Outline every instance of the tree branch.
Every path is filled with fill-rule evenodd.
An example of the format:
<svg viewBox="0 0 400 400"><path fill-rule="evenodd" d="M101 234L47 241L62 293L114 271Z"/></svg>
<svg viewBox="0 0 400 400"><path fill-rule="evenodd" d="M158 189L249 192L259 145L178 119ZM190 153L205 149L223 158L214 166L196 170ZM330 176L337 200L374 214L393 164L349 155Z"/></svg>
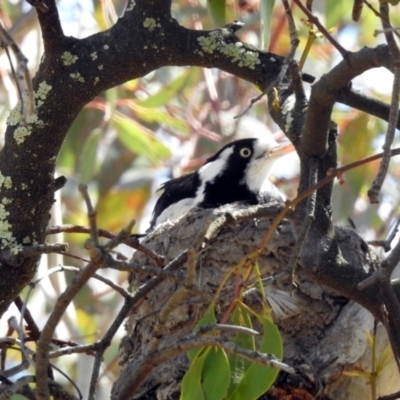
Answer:
<svg viewBox="0 0 400 400"><path fill-rule="evenodd" d="M27 0L27 2L33 6L36 10L38 15L39 23L41 28L44 47L46 53L55 52L59 51L62 48L64 36L61 24L59 17L57 6L55 0Z"/></svg>
<svg viewBox="0 0 400 400"><path fill-rule="evenodd" d="M102 91L147 74L152 71L163 66L186 66L217 67L256 84L264 90L273 84L278 78L285 58L269 53L263 52L241 42L232 30L225 28L209 31L196 31L184 28L171 18L169 10L171 1L131 2L122 18L108 30L83 39L65 38L60 29L56 6L52 0L45 0L40 3L45 4L49 11L37 9L45 43L45 54L33 83L38 118L25 126L20 119L20 107L15 108L10 115L5 136L5 145L0 154L0 169L5 183L0 188L2 197L7 202L4 206L7 230L0 232L1 250L9 249L18 254L28 239L35 244L43 244L50 209L53 204L54 193L59 187L53 176L56 158L69 127L83 106ZM37 267L37 258L24 259L15 275L15 268L4 262L0 265L0 273L3 278L0 284L0 289L4 300L0 305L0 316L21 291L32 279ZM23 160L16 158L15 154L23 154ZM8 202L12 198L18 198L19 202ZM14 285L4 284L11 281Z"/></svg>

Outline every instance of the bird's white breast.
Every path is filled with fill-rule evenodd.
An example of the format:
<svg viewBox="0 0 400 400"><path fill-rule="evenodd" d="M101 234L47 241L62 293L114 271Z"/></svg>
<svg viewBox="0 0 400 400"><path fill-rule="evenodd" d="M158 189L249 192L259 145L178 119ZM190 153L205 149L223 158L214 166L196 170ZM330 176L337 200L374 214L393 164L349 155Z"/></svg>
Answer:
<svg viewBox="0 0 400 400"><path fill-rule="evenodd" d="M254 148L254 153L246 168L243 183L246 183L250 190L256 193L267 191L271 184L269 178L275 159L270 157L271 150L278 145L275 141L257 141Z"/></svg>
<svg viewBox="0 0 400 400"><path fill-rule="evenodd" d="M157 218L155 225L165 222L169 220L173 220L178 218L186 214L189 210L195 206L195 198L185 198L171 205L164 210L162 212Z"/></svg>

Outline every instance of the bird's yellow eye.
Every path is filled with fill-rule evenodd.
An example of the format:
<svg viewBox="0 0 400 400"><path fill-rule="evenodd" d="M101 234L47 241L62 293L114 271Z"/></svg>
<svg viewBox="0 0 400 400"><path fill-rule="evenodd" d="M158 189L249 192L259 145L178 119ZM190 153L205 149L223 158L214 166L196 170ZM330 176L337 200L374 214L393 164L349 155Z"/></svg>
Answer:
<svg viewBox="0 0 400 400"><path fill-rule="evenodd" d="M240 149L240 156L244 157L242 158L247 158L251 156L252 152L250 148L245 147L245 148Z"/></svg>

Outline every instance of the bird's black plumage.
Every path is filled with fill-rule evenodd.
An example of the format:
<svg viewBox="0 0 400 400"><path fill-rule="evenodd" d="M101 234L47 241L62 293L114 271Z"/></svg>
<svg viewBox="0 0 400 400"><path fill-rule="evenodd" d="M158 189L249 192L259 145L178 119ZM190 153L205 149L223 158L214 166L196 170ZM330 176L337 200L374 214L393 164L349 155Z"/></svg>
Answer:
<svg viewBox="0 0 400 400"><path fill-rule="evenodd" d="M200 186L200 178L196 172L192 172L192 173L170 180L166 182L161 185L159 190L164 190L162 194L156 203L153 212L151 223L151 227L155 226L156 220L161 213L170 206L186 198L193 198L197 188Z"/></svg>
<svg viewBox="0 0 400 400"><path fill-rule="evenodd" d="M185 213L191 208L195 207L212 208L239 201L244 201L250 204L256 204L278 199L282 201L282 193L267 180L272 161L268 157L270 153L277 145L274 141L264 142L254 138L240 140L227 144L205 162L199 170L164 183L161 187L164 191L155 205L151 222L151 227L168 219L174 219Z"/></svg>

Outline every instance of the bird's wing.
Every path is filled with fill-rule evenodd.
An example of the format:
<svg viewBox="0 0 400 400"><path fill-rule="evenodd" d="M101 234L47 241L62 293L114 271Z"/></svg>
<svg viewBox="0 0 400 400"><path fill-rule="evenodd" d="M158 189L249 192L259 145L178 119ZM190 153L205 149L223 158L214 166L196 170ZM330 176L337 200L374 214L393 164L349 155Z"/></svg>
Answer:
<svg viewBox="0 0 400 400"><path fill-rule="evenodd" d="M162 184L158 190L163 190L163 192L157 201L153 211L153 213L150 225L151 229L155 225L158 217L163 211L172 205L186 198L194 198L196 195L196 191L199 184L200 184L198 176L196 173L191 173L181 177L173 179Z"/></svg>
<svg viewBox="0 0 400 400"><path fill-rule="evenodd" d="M286 200L286 196L273 184L271 182L267 182L267 184L259 194L258 196L258 200L259 204L265 204L271 202L277 201L279 202L283 202Z"/></svg>

